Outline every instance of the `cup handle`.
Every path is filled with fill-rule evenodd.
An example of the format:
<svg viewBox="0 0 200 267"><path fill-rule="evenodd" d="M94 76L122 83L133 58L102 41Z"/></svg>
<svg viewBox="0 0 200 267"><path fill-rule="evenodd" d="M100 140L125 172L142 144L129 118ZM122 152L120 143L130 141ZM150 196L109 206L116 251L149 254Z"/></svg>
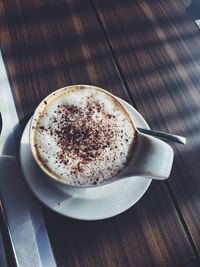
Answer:
<svg viewBox="0 0 200 267"><path fill-rule="evenodd" d="M157 138L144 134L137 132L138 136L135 151L133 152L133 156L130 160L128 165L120 175L124 178L132 176L141 176L146 177L152 179L163 180L168 178L170 174L172 166L174 155L173 148L165 142Z"/></svg>

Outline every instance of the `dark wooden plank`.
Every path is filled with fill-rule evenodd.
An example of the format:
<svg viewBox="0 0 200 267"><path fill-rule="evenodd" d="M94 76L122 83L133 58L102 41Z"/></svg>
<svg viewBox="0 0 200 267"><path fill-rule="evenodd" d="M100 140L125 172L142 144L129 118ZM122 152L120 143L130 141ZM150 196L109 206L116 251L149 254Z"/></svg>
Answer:
<svg viewBox="0 0 200 267"><path fill-rule="evenodd" d="M119 77L116 73L115 65L113 63L109 52L105 44L102 40L103 36L99 30L97 23L93 23L94 16L87 10L87 6L83 3L76 6L71 0L69 3L60 0L59 4L55 1L41 2L43 1L35 1L27 3L20 1L5 1L5 5L2 4L0 19L0 25L4 25L1 32L1 44L4 56L6 60L8 74L11 82L19 116L22 118L33 110L42 98L55 89L72 84L91 84L103 87L108 89L124 99L128 100L127 94Z"/></svg>
<svg viewBox="0 0 200 267"><path fill-rule="evenodd" d="M130 100L104 38L101 28L96 17L92 6L89 1L37 1L3 0L0 5L1 45L19 116L21 118L32 112L40 100L54 89L72 83L87 83L101 86L107 89L126 100ZM149 190L138 204L119 216L106 220L95 222L83 222L65 218L54 213L44 207L45 217L54 251L58 262L58 266L116 266L142 266L153 267L158 266L167 267L185 263L194 257L194 253L166 188L162 182L153 182ZM117 36L119 48L121 39ZM127 66L131 64L127 60Z"/></svg>
<svg viewBox="0 0 200 267"><path fill-rule="evenodd" d="M130 91L135 100L137 107L153 128L172 132L187 136L188 141L186 146L173 145L175 152L175 160L171 177L169 181L172 194L181 212L197 248L200 253L200 226L199 222L200 212L200 181L199 177L200 171L199 159L200 151L200 127L199 129L200 121L200 70L199 66L200 60L200 33L186 12L185 7L181 1L111 1L95 0L97 10L110 41L121 70L125 77ZM120 35L120 43L118 38Z"/></svg>
<svg viewBox="0 0 200 267"><path fill-rule="evenodd" d="M175 210L171 204L170 198L166 196L166 189L162 181L161 184L154 182L141 201L132 208L122 214L112 218L104 220L92 222L83 222L57 217L56 229L54 224L48 224L50 236L53 241L55 252L62 266L76 266L85 267L89 266L96 267L102 266L115 267L133 266L141 267L146 266L151 267L163 266L161 267L176 266L185 266L191 256L191 252L185 235L180 233L181 228L179 222L175 219L177 215ZM54 221L54 214L47 210L47 216L49 220ZM60 245L65 248L65 259Z"/></svg>

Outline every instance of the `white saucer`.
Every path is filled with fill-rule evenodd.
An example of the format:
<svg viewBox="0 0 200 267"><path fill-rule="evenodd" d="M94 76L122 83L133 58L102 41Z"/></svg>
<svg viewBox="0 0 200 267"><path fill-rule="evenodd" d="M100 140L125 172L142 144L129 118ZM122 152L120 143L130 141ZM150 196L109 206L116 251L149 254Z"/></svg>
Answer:
<svg viewBox="0 0 200 267"><path fill-rule="evenodd" d="M57 212L65 216L77 219L86 220L97 220L111 217L121 213L135 204L142 196L150 185L151 181L152 180L140 177L135 177L123 180L110 184L94 188L82 188L78 189L67 187L68 186L53 183L49 178L45 176L37 165L32 155L29 143L29 134L30 120L24 130L21 141L20 152L20 160L25 179L31 189L38 199L48 207ZM136 126L144 128L149 128L142 116L129 104L123 100L119 99L125 106L133 117Z"/></svg>

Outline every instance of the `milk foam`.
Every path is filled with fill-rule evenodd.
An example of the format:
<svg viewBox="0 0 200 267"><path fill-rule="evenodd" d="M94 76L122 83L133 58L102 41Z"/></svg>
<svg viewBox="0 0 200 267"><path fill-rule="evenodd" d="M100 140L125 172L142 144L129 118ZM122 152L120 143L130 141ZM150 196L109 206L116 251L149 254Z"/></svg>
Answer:
<svg viewBox="0 0 200 267"><path fill-rule="evenodd" d="M56 92L53 97L47 98L44 103L43 108L40 112L39 119L33 122L32 131L34 132L35 148L39 159L46 168L58 178L68 184L75 185L83 185L98 184L109 178L118 174L126 165L134 140L136 134L133 125L124 109L114 98L102 91L84 87L81 89L72 91L64 89Z"/></svg>

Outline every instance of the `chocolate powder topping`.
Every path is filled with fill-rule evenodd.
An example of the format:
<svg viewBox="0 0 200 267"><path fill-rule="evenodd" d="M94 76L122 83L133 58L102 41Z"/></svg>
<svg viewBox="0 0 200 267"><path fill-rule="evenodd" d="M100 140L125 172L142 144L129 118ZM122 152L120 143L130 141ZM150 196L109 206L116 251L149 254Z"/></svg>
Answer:
<svg viewBox="0 0 200 267"><path fill-rule="evenodd" d="M42 131L44 131L54 138L61 149L61 152L57 156L57 160L59 160L66 165L68 164L63 160L66 154L72 158L79 158L79 163L77 167L78 171L81 172L80 164L86 164L91 161L93 161L98 157L99 157L103 150L110 146L113 138L114 138L113 123L111 123L112 118L116 118L111 114L104 114L104 120L97 114L102 112L102 108L100 104L96 102L97 103L88 103L85 111L72 105L67 105L63 104L58 106L53 115L50 119L49 123L47 127L41 126L38 128Z"/></svg>
<svg viewBox="0 0 200 267"><path fill-rule="evenodd" d="M38 150L47 166L54 166L52 171L59 174L60 176L71 184L92 184L100 183L105 179L118 174L127 162L128 153L134 137L134 133L131 124L126 119L122 111L116 110L105 108L104 101L101 102L92 95L84 99L84 104L75 105L65 102L57 104L49 113L46 108L41 116L44 116L44 120L41 120L41 123L37 125L37 131L44 139L47 147L45 151L38 146ZM54 146L60 148L54 150ZM118 120L118 115L120 119Z"/></svg>

